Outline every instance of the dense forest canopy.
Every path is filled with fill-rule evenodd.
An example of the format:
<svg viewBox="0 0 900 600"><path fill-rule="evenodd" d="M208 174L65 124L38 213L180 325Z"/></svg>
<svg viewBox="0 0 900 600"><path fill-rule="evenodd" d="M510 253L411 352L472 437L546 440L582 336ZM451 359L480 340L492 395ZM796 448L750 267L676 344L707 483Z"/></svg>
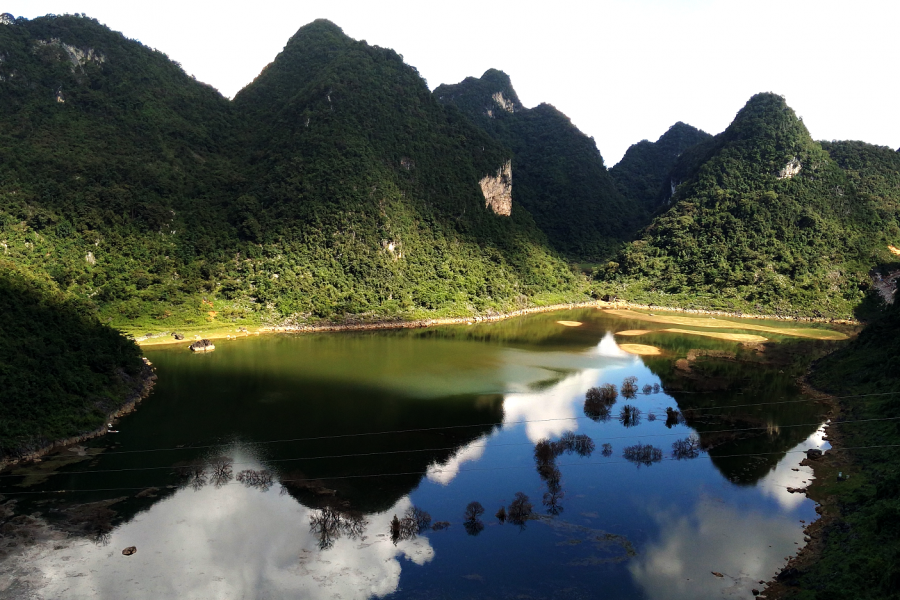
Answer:
<svg viewBox="0 0 900 600"><path fill-rule="evenodd" d="M349 39L335 24L320 20L300 29L273 63L232 102L191 77L165 56L82 16L49 16L0 26L0 235L6 258L26 269L49 276L59 289L92 305L105 322L130 329L160 329L222 321L294 321L364 315L376 318L425 314L468 314L581 297L584 282L550 251L527 211L514 210L508 219L486 209L478 180L500 168L511 154L455 111L434 100L420 76L394 52Z"/></svg>
<svg viewBox="0 0 900 600"><path fill-rule="evenodd" d="M672 196L672 180L668 177L677 160L687 150L712 137L707 133L681 122L677 122L655 142L644 140L631 146L620 161L610 171L621 194L630 200L639 204L650 215Z"/></svg>
<svg viewBox="0 0 900 600"><path fill-rule="evenodd" d="M896 184L897 172L896 154L857 143L820 144L813 141L803 124L780 96L768 93L753 96L726 131L685 151L677 161L670 176L680 182L670 200L672 208L661 214L609 264L597 273L608 289L619 296L664 305L690 305L751 312L837 317L852 316L871 286L870 269L895 260L888 247L898 245L898 215L900 191Z"/></svg>
<svg viewBox="0 0 900 600"><path fill-rule="evenodd" d="M630 201L619 192L593 139L579 131L565 115L549 104L542 104L532 109L523 108L507 74L491 68L478 79L470 77L457 84L438 86L433 93L441 103L457 107L493 138L510 148L513 154L514 189L515 201L528 210L553 247L570 258L581 261L597 261L611 256L620 244L647 222L647 213L639 203Z"/></svg>

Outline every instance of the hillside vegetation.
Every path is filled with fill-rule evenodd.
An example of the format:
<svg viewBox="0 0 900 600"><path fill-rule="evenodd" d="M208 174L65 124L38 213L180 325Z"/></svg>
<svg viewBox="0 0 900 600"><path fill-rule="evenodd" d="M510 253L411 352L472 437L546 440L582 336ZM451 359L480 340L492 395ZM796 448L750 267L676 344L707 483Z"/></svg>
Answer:
<svg viewBox="0 0 900 600"><path fill-rule="evenodd" d="M94 430L103 425L108 414L114 411L130 396L139 394L143 387L144 367L138 347L117 332L97 322L83 304L64 297L49 284L22 273L8 261L0 259L0 364L0 461L39 449L54 441L71 437Z"/></svg>
<svg viewBox="0 0 900 600"><path fill-rule="evenodd" d="M510 153L458 114L435 101L418 73L395 52L350 39L334 24L321 20L301 28L271 65L232 102L190 76L164 55L110 30L91 19L73 16L47 17L0 26L0 240L5 258L27 271L49 277L59 290L92 306L107 324L135 331L246 322L421 316L425 314L464 314L581 298L584 282L550 251L527 211L514 210L509 218L486 209L478 180L502 168Z"/></svg>
<svg viewBox="0 0 900 600"><path fill-rule="evenodd" d="M618 190L593 139L578 130L565 115L549 104L542 104L530 110L522 106L508 76L501 71L490 69L478 79L470 77L457 84L438 86L433 93L440 102L457 107L493 138L511 149L513 157L513 176L516 202L530 212L554 249L575 260L594 261L609 258L621 244L647 222L647 213L639 203L629 201Z"/></svg>
<svg viewBox="0 0 900 600"><path fill-rule="evenodd" d="M900 303L894 302L882 318L878 319L842 348L816 363L811 377L812 383L819 388L847 398L840 399L841 420L860 421L852 424L836 424L843 447L852 449L839 455L840 464L829 470L821 485L830 511L837 518L824 529L824 549L820 558L808 567L781 575L796 591L792 598L843 598L851 589L853 598L900 598L900 463L896 447L900 442L900 430L895 419L900 408ZM838 482L833 471L839 469L850 476L849 480Z"/></svg>
<svg viewBox="0 0 900 600"><path fill-rule="evenodd" d="M769 93L754 95L724 132L683 152L669 176L680 182L671 200L672 207L657 218L597 275L606 291L621 298L663 305L703 307L759 313L837 317L851 317L870 287L869 269L892 258L887 246L900 244L897 227L900 190L896 185L896 165L883 151L852 143L825 145L839 156L838 163L821 144L814 142L803 124L780 96ZM869 159L869 155L880 157L878 163Z"/></svg>
<svg viewBox="0 0 900 600"><path fill-rule="evenodd" d="M643 140L631 146L620 161L609 171L622 195L626 198L640 205L647 214L653 214L671 198L673 181L669 176L677 161L685 151L713 137L707 133L679 121L674 125L655 142Z"/></svg>

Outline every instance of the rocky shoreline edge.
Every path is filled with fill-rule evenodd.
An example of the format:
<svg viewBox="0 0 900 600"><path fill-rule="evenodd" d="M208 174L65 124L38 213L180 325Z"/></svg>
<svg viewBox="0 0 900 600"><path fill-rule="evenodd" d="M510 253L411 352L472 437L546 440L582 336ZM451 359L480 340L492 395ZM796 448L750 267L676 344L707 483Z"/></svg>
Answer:
<svg viewBox="0 0 900 600"><path fill-rule="evenodd" d="M72 437L54 441L40 448L13 458L0 458L0 471L15 465L36 460L56 450L106 434L108 430L106 423L114 423L116 419L135 410L138 404L149 395L157 379L157 375L152 365L147 359L143 358L144 366L138 379L140 383L117 409L107 414L104 425L94 430Z"/></svg>

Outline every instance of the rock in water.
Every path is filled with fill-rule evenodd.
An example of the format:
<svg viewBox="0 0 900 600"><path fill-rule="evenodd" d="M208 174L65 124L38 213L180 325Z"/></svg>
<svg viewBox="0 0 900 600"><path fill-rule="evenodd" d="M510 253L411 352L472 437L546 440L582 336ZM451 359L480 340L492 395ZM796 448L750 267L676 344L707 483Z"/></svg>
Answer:
<svg viewBox="0 0 900 600"><path fill-rule="evenodd" d="M189 347L193 352L205 352L214 350L215 348L214 344L210 340L206 339L202 339L191 344Z"/></svg>
<svg viewBox="0 0 900 600"><path fill-rule="evenodd" d="M124 549L123 548L122 554L126 556L130 556L136 553L136 546L131 546Z"/></svg>

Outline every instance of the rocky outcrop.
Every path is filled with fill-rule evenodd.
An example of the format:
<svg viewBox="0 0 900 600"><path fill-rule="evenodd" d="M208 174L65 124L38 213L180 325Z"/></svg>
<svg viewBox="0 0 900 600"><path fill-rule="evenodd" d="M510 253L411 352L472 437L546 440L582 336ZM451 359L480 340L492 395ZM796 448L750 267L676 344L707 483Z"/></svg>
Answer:
<svg viewBox="0 0 900 600"><path fill-rule="evenodd" d="M39 47L44 46L59 47L66 55L71 64L71 70L82 69L87 63L92 62L101 64L106 62L106 56L92 48L88 48L82 49L62 42L57 38L52 38L49 40L39 40L34 43Z"/></svg>
<svg viewBox="0 0 900 600"><path fill-rule="evenodd" d="M193 343L189 346L190 350L194 352L207 352L216 349L212 341L208 339L203 339L197 341Z"/></svg>
<svg viewBox="0 0 900 600"><path fill-rule="evenodd" d="M802 166L799 160L795 156L779 172L778 177L780 179L789 179L800 173Z"/></svg>
<svg viewBox="0 0 900 600"><path fill-rule="evenodd" d="M512 199L511 193L512 187L511 161L507 161L497 172L496 176L486 176L479 181L485 200L485 206L489 208L498 215L507 216L511 215Z"/></svg>
<svg viewBox="0 0 900 600"><path fill-rule="evenodd" d="M493 100L504 110L510 113L515 113L515 105L513 101L504 97L502 91L498 91L492 95Z"/></svg>
<svg viewBox="0 0 900 600"><path fill-rule="evenodd" d="M0 16L0 25L13 25L15 22L15 18L12 14L8 13L2 13Z"/></svg>

